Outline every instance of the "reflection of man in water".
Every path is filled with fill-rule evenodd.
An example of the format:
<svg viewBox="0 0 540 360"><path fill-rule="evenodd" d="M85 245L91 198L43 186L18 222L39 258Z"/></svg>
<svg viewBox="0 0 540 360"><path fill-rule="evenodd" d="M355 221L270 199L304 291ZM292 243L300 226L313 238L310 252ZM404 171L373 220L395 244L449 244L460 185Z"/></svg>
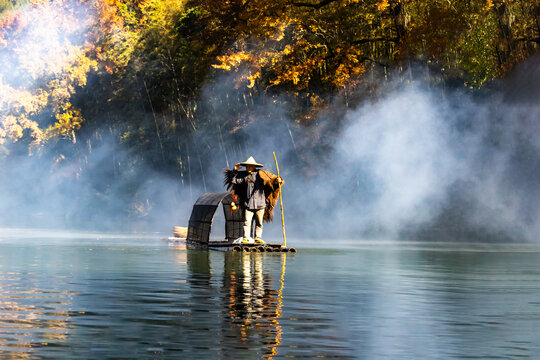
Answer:
<svg viewBox="0 0 540 360"><path fill-rule="evenodd" d="M207 326L209 308L213 309L220 308L223 315L219 317L222 322L220 331L221 337L219 341L221 354L220 358L227 359L239 358L239 348L249 352L262 351L266 359L276 354L281 343L283 331L280 322L282 312L283 300L282 296L286 254L282 254L282 271L280 281L276 282L271 276L271 268L265 268L265 255L261 253L235 253L231 252L221 253L216 252L212 254L214 259L220 260L216 264L223 264L223 271L222 282L219 293L219 300L215 298L214 286L217 285L221 274L218 266L211 267L210 251L191 250L187 252L188 278L189 283L192 287L192 323L195 330L200 332ZM196 344L203 344L206 339L197 333ZM275 284L281 284L278 290Z"/></svg>
<svg viewBox="0 0 540 360"><path fill-rule="evenodd" d="M277 201L279 194L279 187L283 182L282 178L264 170L256 169L264 166L256 162L254 158L251 157L244 162L236 164L233 170L225 169L225 184L230 191L232 189L233 194L238 197L239 203L244 212L244 226L243 243L248 243L253 242L250 236L253 218L255 218L256 227L255 230L255 243L263 244L265 243L262 239L263 225L263 221L271 221L273 214L273 208ZM239 171L241 166L245 166L246 170Z"/></svg>
<svg viewBox="0 0 540 360"><path fill-rule="evenodd" d="M232 325L227 336L237 338L244 343L250 343L260 338L265 346L263 350L266 355L272 355L276 353L276 348L281 342L281 326L278 320L281 315L280 296L279 292L271 286L273 282L268 272L263 270L264 260L262 253L232 253L225 258L224 288L228 310L226 319Z"/></svg>

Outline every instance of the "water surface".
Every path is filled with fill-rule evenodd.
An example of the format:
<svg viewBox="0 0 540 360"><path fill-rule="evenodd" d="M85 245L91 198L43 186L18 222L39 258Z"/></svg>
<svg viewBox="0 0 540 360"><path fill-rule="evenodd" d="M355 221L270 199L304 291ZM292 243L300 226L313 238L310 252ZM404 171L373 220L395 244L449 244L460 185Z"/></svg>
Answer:
<svg viewBox="0 0 540 360"><path fill-rule="evenodd" d="M187 358L238 359L271 358L449 359L460 358L540 358L540 247L533 245L482 245L362 241L298 242L298 254L210 252L171 246L157 236L135 237L69 233L48 233L5 230L0 232L0 353L3 358L144 358L172 359Z"/></svg>

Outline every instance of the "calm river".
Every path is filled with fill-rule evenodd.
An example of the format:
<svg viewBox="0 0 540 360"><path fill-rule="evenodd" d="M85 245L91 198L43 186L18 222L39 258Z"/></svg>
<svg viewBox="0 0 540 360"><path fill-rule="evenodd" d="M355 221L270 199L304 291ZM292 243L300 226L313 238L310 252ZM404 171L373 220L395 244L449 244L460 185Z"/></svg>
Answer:
<svg viewBox="0 0 540 360"><path fill-rule="evenodd" d="M263 253L228 253L188 250L170 245L154 236L136 238L90 234L57 234L0 229L0 358L99 359L224 359L303 358L369 359L540 358L540 245L470 245L393 242L335 241L331 243L288 241L300 251L295 254Z"/></svg>

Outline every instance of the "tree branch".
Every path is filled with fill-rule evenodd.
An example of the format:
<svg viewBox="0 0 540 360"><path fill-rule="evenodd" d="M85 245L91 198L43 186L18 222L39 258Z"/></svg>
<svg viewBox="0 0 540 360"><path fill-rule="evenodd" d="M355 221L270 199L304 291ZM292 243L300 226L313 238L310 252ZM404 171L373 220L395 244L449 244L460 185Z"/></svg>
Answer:
<svg viewBox="0 0 540 360"><path fill-rule="evenodd" d="M399 39L397 37L393 38L379 37L375 37L377 38L367 38L354 40L351 44L356 45L368 43L379 42L384 41L393 42L397 43Z"/></svg>
<svg viewBox="0 0 540 360"><path fill-rule="evenodd" d="M379 66L387 68L390 67L390 64L375 60L368 57L364 57L358 60L363 61L367 61Z"/></svg>
<svg viewBox="0 0 540 360"><path fill-rule="evenodd" d="M295 2L292 3L293 6L302 7L308 7L316 9L319 9L333 2L338 1L336 0L322 0L322 1L318 3L300 2L297 3Z"/></svg>
<svg viewBox="0 0 540 360"><path fill-rule="evenodd" d="M519 41L534 42L540 44L540 37L536 37L538 38L518 38L514 40Z"/></svg>

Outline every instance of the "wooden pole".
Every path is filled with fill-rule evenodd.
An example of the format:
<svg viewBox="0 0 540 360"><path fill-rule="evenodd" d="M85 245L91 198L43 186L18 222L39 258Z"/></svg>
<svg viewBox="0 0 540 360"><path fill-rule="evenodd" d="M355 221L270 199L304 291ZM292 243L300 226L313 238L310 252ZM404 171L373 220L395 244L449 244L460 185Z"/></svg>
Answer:
<svg viewBox="0 0 540 360"><path fill-rule="evenodd" d="M284 220L283 205L281 187L281 183L278 184L279 188L280 207L281 213L282 226L283 236L283 246L286 247L286 240L285 227ZM273 156L274 156L277 174L278 178L280 176L279 173L279 168L275 152L273 152Z"/></svg>

